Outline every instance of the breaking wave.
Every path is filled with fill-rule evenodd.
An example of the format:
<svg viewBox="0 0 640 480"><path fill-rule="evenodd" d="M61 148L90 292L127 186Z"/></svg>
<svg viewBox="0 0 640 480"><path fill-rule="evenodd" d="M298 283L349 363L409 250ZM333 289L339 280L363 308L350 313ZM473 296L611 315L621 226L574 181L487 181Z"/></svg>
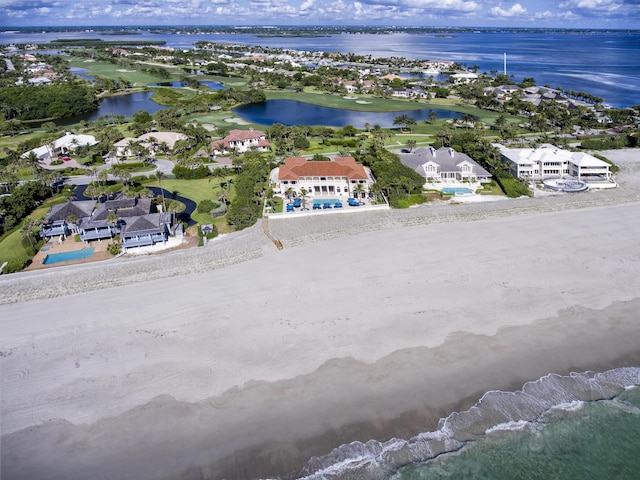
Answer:
<svg viewBox="0 0 640 480"><path fill-rule="evenodd" d="M580 411L585 402L612 399L629 388L640 385L640 368L630 367L610 370L602 373L575 373L565 376L550 374L539 379L525 384L521 390L514 392L492 391L486 393L473 407L466 411L453 413L439 422L439 427L436 431L422 433L408 440L394 438L384 442L372 440L365 443L353 442L336 448L326 456L311 458L298 477L305 480L341 480L349 478L386 479L398 469L408 464L424 462L442 454L459 450L469 442L498 430L521 430L542 425L560 412L570 413Z"/></svg>

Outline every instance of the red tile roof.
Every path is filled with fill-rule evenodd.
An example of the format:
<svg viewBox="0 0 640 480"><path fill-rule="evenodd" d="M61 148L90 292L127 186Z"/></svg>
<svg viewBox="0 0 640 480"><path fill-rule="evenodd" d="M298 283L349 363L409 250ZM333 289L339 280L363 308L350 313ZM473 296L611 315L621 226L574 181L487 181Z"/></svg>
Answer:
<svg viewBox="0 0 640 480"><path fill-rule="evenodd" d="M270 143L266 140L266 136L264 132L256 130L241 130L235 129L230 131L228 135L219 141L212 142L212 146L215 148L219 146L228 147L231 142L241 142L243 143L250 140L258 140L260 146L268 147Z"/></svg>
<svg viewBox="0 0 640 480"><path fill-rule="evenodd" d="M278 180L297 180L303 177L317 177L322 176L345 177L351 180L357 180L361 179L366 180L368 176L363 166L357 163L353 157L337 157L332 161L308 161L304 158L286 158L284 165L280 166Z"/></svg>

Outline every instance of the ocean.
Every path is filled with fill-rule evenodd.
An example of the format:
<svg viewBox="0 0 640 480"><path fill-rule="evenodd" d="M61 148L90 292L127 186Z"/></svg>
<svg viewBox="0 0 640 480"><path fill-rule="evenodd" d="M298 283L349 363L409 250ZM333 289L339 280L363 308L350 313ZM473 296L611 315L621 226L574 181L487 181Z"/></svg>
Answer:
<svg viewBox="0 0 640 480"><path fill-rule="evenodd" d="M441 420L438 430L424 432L412 438L382 441L377 439L340 445L326 455L310 459L299 477L310 480L351 479L381 480L452 479L605 479L634 479L640 476L640 368L631 366L600 373L578 373L568 376L548 375L528 383L518 392L489 391L469 411L452 413ZM308 50L318 50L392 57L450 60L479 68L480 72L502 71L505 52L507 56L507 72L517 81L533 76L538 84L587 92L603 97L611 106L622 107L640 104L640 32L584 31L548 31L507 30L500 32L461 32L451 35L392 33L383 36L368 34L337 34L313 38L273 37L265 38L250 34L156 34L144 31L130 38L161 40L176 48L190 48L199 40L227 43ZM59 38L115 38L96 31L22 33L0 33L0 44L37 43Z"/></svg>
<svg viewBox="0 0 640 480"><path fill-rule="evenodd" d="M492 391L487 393L469 411L453 413L440 421L438 430L420 434L408 440L395 438L383 443L372 440L366 443L356 442L338 447L327 456L312 459L306 467L305 480L353 479L386 480L486 479L497 480L537 479L588 480L612 479L621 480L638 479L640 469L640 368L621 368L597 374L578 373L567 376L549 375L527 384L518 392Z"/></svg>
<svg viewBox="0 0 640 480"><path fill-rule="evenodd" d="M505 29L500 31L480 29L473 31L448 31L446 35L435 33L414 33L396 32L384 34L352 33L330 34L314 37L274 36L266 37L248 33L153 33L144 28L134 35L109 35L107 31L97 30L29 33L5 26L5 31L0 33L0 45L45 42L58 38L85 38L151 40L164 40L168 46L181 49L191 49L198 40L241 45L258 45L275 48L350 53L383 57L400 57L429 60L449 60L471 67L477 66L479 72L504 72L504 55L508 56L506 73L518 82L526 78L534 78L538 84L590 93L603 98L607 104L619 108L640 104L640 31L553 30Z"/></svg>

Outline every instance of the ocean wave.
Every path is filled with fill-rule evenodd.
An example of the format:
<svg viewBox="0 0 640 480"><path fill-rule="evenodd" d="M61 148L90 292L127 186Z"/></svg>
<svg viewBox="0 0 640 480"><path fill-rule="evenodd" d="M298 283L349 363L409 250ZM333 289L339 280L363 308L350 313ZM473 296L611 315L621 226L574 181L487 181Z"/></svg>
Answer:
<svg viewBox="0 0 640 480"><path fill-rule="evenodd" d="M409 439L393 439L383 442L372 440L365 443L353 442L336 448L326 456L311 458L298 477L301 480L339 480L349 478L366 478L370 480L381 480L387 478L401 467L413 463L425 462L442 454L460 450L469 442L497 431L506 430L521 430L529 426L543 423L552 417L544 415L549 412L579 412L586 402L612 399L629 388L640 385L640 368L626 367L599 373L588 372L565 375L549 374L535 381L526 383L521 390L515 392L489 391L469 410L454 413L440 420L438 430L422 433Z"/></svg>

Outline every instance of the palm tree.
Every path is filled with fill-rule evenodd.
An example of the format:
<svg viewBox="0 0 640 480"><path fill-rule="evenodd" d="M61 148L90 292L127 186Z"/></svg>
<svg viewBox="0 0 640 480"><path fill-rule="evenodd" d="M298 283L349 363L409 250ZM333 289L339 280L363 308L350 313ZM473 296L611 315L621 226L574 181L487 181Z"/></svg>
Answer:
<svg viewBox="0 0 640 480"><path fill-rule="evenodd" d="M408 141L407 139L406 145L410 153L411 152L412 152L415 147L416 147L417 143L415 140L411 139L409 139Z"/></svg>
<svg viewBox="0 0 640 480"><path fill-rule="evenodd" d="M358 182L353 189L354 197L357 198L364 198L364 194L366 190L363 184L359 183Z"/></svg>
<svg viewBox="0 0 640 480"><path fill-rule="evenodd" d="M110 227L109 232L110 230L110 237L113 238L113 232L112 228L114 229L116 228L118 224L119 218L115 213L110 213L106 218L106 222L109 223Z"/></svg>
<svg viewBox="0 0 640 480"><path fill-rule="evenodd" d="M162 171L158 170L156 173L156 177L158 181L161 194L162 198L163 210L164 213L166 210L166 206L164 192L161 181L162 179L165 175Z"/></svg>
<svg viewBox="0 0 640 480"><path fill-rule="evenodd" d="M307 210L306 206L306 202L308 198L308 191L304 188L303 187L300 191L300 195L302 210Z"/></svg>
<svg viewBox="0 0 640 480"><path fill-rule="evenodd" d="M293 187L288 187L285 192L285 195L289 202L290 203L292 203L291 200L295 193L295 191Z"/></svg>
<svg viewBox="0 0 640 480"><path fill-rule="evenodd" d="M33 249L34 245L33 229L36 225L36 222L28 217L23 223L21 230L20 228L20 233L22 237L28 239L30 245Z"/></svg>

